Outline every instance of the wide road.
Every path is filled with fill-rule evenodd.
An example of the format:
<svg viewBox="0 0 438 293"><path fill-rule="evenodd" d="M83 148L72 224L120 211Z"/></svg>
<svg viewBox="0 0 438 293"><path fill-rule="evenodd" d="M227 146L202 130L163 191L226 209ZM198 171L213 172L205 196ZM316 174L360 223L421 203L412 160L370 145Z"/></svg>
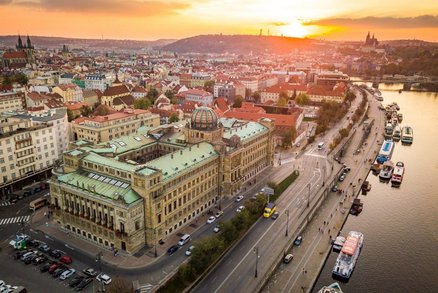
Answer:
<svg viewBox="0 0 438 293"><path fill-rule="evenodd" d="M282 254L283 247L298 235L292 235L291 231L297 231L305 216L306 209L309 209L308 204L312 205L312 199L328 179L341 168L341 165L327 158L328 146L340 129L348 125L348 117L344 118L325 134L323 138L317 140L305 153L295 160L287 159L288 163L282 162L282 167L294 164L300 166L300 175L293 185L288 188L277 202L277 207L281 215L277 220L273 221L269 219L260 219L249 232L219 263L194 289L193 292L253 292L257 290L258 282L255 276L257 270L257 278L262 278L269 270L274 263L278 261L276 257ZM353 113L360 103L362 96L358 94L350 109ZM318 142L325 142L325 147L321 150L317 149ZM286 237L286 228L288 228L288 237ZM290 214L288 218L286 211Z"/></svg>

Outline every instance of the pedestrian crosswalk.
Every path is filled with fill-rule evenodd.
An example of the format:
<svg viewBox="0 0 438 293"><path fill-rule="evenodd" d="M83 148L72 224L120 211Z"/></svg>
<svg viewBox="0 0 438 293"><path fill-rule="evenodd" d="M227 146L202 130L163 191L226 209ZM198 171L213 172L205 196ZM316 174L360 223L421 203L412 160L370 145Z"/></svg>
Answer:
<svg viewBox="0 0 438 293"><path fill-rule="evenodd" d="M0 204L0 206L8 206L13 204L9 201L1 201Z"/></svg>
<svg viewBox="0 0 438 293"><path fill-rule="evenodd" d="M22 216L12 217L8 218L0 219L0 225L6 225L15 223L28 222L30 217L30 215L25 215L27 216Z"/></svg>

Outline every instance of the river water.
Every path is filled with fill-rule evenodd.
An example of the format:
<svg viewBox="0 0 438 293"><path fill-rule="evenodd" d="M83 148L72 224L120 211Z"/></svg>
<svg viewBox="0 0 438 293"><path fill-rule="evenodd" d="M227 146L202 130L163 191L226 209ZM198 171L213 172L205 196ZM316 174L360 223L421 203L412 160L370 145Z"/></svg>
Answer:
<svg viewBox="0 0 438 293"><path fill-rule="evenodd" d="M405 165L404 179L400 188L392 188L390 184L380 183L378 177L370 173L367 180L372 184L372 190L365 195L359 197L364 203L363 212L358 216L349 216L342 230L345 236L351 229L364 233L364 245L353 273L348 283L340 283L343 292L438 292L438 94L425 92L398 92L402 85L379 85L384 99L383 105L396 101L401 108L404 118L401 124L412 126L414 133L414 143L409 147L396 142L392 162L403 161ZM325 285L333 283L331 272L338 254L331 252L316 283L312 292L316 292Z"/></svg>

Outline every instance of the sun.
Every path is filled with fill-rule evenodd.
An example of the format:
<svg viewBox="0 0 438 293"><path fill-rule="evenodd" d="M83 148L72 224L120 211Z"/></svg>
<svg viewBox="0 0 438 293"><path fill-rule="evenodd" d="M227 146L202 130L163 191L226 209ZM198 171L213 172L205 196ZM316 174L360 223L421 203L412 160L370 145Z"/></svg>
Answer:
<svg viewBox="0 0 438 293"><path fill-rule="evenodd" d="M310 33L306 27L299 21L300 20L294 19L287 24L281 28L281 31L284 36L295 37L301 38L305 37Z"/></svg>

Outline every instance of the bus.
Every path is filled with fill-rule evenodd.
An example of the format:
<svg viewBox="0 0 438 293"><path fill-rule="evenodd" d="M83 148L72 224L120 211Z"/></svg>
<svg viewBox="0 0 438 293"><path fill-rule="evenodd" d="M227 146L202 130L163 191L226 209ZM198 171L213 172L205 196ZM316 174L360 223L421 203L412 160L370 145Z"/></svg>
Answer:
<svg viewBox="0 0 438 293"><path fill-rule="evenodd" d="M263 214L265 218L270 218L276 210L276 206L275 203L267 203L265 208L264 210L264 214Z"/></svg>
<svg viewBox="0 0 438 293"><path fill-rule="evenodd" d="M30 210L34 211L46 205L47 201L47 199L46 197L42 197L40 198L35 200L31 202L30 203Z"/></svg>

